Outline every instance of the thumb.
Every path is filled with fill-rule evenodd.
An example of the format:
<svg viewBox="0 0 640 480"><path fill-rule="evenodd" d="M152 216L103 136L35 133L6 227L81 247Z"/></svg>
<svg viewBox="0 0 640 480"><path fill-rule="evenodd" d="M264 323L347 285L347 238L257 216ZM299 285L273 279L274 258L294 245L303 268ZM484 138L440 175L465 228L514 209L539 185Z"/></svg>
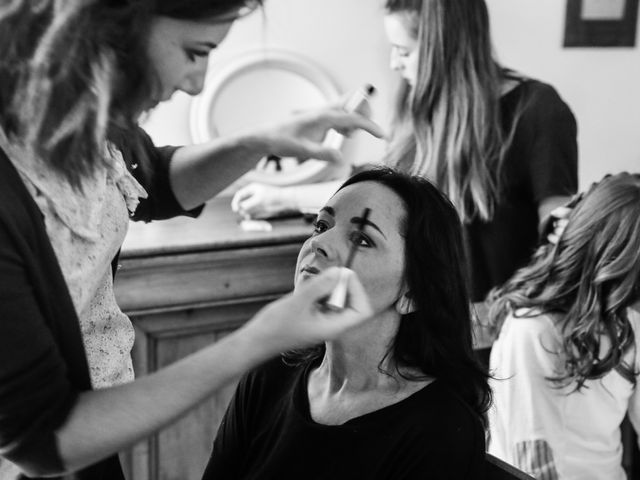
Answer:
<svg viewBox="0 0 640 480"><path fill-rule="evenodd" d="M338 282L339 280L341 267L331 267L315 277L305 281L296 289L294 295L319 300L329 295Z"/></svg>
<svg viewBox="0 0 640 480"><path fill-rule="evenodd" d="M314 159L323 160L333 164L342 164L344 161L342 154L340 151L333 148L327 147L321 144L313 144L306 147L307 152L306 159Z"/></svg>
<svg viewBox="0 0 640 480"><path fill-rule="evenodd" d="M564 206L559 206L561 207L557 207L550 212L550 215L559 219L563 219L569 216L569 215L572 211L572 209Z"/></svg>
<svg viewBox="0 0 640 480"><path fill-rule="evenodd" d="M236 212L239 211L240 206L239 204L243 201L249 198L253 195L254 184L250 184L237 191L234 195L232 200L231 205L232 210Z"/></svg>

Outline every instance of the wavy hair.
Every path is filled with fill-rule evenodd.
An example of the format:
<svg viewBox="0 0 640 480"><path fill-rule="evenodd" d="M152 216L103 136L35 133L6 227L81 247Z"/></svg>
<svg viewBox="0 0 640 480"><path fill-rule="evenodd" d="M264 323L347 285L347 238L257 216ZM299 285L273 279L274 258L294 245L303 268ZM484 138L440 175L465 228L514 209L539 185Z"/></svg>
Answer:
<svg viewBox="0 0 640 480"><path fill-rule="evenodd" d="M410 380L418 380L402 374L400 370L402 366L414 367L425 375L433 376L447 385L471 406L482 420L491 402L491 394L488 384L488 375L476 360L472 346L472 332L469 295L465 278L465 256L462 240L462 225L454 206L432 183L420 176L413 176L388 168L376 168L357 173L344 182L340 189L365 181L380 183L393 191L402 199L406 209L403 236L406 240L405 249L405 282L417 311L402 316L398 330L388 352L398 374ZM284 358L308 361L321 356L324 350L320 348L309 351L304 355L289 355Z"/></svg>
<svg viewBox="0 0 640 480"><path fill-rule="evenodd" d="M417 79L413 87L403 80L397 97L393 133L386 159L387 163L431 179L451 199L465 224L476 218L490 220L500 195L502 160L511 140L517 120L517 113L509 131L505 132L500 107L501 88L505 78L518 79L512 72L501 68L493 57L488 13L484 0L386 0L385 9L388 14L401 14L408 31L417 39L419 46L419 59Z"/></svg>
<svg viewBox="0 0 640 480"><path fill-rule="evenodd" d="M576 390L582 388L586 380L600 378L614 369L635 385L637 372L624 362L624 354L635 347L634 336L627 314L627 309L640 299L640 174L621 173L606 177L590 189L575 205L568 219L568 223L556 244L545 244L539 248L529 265L521 269L503 286L490 292L489 299L492 303L489 314L491 324L498 329L506 317L521 308L527 309L526 313L517 316L533 316L543 313L556 314L562 335L562 353L565 359L565 371L553 380L562 384L576 382ZM602 345L608 345L604 355L600 351Z"/></svg>
<svg viewBox="0 0 640 480"><path fill-rule="evenodd" d="M262 0L1 0L0 8L0 127L9 139L33 152L78 186L82 177L92 172L103 156L106 140L112 141L117 147L132 149L144 169L150 169L136 133L136 122L157 87L157 81L151 72L145 46L151 20L156 14L179 19L208 21L229 20L241 14L242 9L260 4Z"/></svg>

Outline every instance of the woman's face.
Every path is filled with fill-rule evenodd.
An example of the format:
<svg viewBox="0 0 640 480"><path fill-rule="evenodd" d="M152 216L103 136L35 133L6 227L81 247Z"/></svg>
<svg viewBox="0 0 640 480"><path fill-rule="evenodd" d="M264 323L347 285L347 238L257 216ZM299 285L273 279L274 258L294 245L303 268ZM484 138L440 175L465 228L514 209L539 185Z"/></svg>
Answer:
<svg viewBox="0 0 640 480"><path fill-rule="evenodd" d="M411 86L415 85L418 74L419 43L413 34L409 27L409 13L398 12L385 15L384 20L384 24L387 37L391 46L390 68L400 74Z"/></svg>
<svg viewBox="0 0 640 480"><path fill-rule="evenodd" d="M209 53L219 45L226 36L233 22L232 20L218 23L211 22L183 20L157 15L151 24L147 47L147 55L151 64L152 73L159 85L159 90L150 101L151 106L169 99L178 89L192 96L200 93L203 87L208 64Z"/></svg>
<svg viewBox="0 0 640 480"><path fill-rule="evenodd" d="M374 311L379 313L393 307L404 287L405 256L405 243L402 226L406 213L404 203L392 190L381 184L373 181L364 181L346 187L337 192L321 210L316 220L314 233L304 244L298 256L295 279L296 286L307 279L332 266L343 266L352 245L357 245L357 252L351 266L358 276L371 300ZM357 231L365 207L371 208L371 212L362 232Z"/></svg>

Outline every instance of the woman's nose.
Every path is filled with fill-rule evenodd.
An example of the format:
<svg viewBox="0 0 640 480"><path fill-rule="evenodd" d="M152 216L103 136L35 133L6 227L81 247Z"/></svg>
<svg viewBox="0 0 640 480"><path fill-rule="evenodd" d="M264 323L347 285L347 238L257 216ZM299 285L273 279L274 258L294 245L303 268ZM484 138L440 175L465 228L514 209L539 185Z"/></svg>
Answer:
<svg viewBox="0 0 640 480"><path fill-rule="evenodd" d="M319 235L318 235L311 240L311 248L313 253L331 265L340 265L340 253L335 246L335 242L332 241L331 236L329 232L325 232Z"/></svg>
<svg viewBox="0 0 640 480"><path fill-rule="evenodd" d="M185 77L181 86L181 90L190 95L198 95L203 89L207 71L208 63L208 58L203 58L202 60L198 61Z"/></svg>
<svg viewBox="0 0 640 480"><path fill-rule="evenodd" d="M396 54L394 50L392 50L390 57L390 69L394 71L398 71L402 69L402 63L397 53Z"/></svg>

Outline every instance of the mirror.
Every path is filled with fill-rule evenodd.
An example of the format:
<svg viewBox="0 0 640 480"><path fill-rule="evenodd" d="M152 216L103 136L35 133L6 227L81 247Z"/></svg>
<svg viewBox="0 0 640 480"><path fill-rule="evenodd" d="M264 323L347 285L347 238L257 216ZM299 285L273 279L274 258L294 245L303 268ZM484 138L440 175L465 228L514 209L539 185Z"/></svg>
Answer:
<svg viewBox="0 0 640 480"><path fill-rule="evenodd" d="M190 131L194 142L203 142L216 137L237 133L246 129L283 120L294 112L319 107L338 100L340 96L338 89L325 71L305 58L287 51L268 49L260 49L240 54L224 65L212 65L202 93L192 101L190 112ZM275 185L288 185L313 182L338 178L348 173L348 166L337 167L326 162L311 159L301 163L292 158L284 158L278 165L263 159L256 168L241 178L240 185L252 182L257 182Z"/></svg>

